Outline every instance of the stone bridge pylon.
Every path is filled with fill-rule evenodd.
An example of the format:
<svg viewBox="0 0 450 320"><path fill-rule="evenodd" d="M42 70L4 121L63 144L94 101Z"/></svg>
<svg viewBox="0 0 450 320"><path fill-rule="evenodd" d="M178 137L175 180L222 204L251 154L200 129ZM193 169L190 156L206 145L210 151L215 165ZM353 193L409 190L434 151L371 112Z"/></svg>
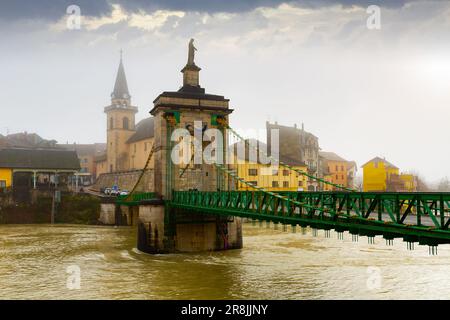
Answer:
<svg viewBox="0 0 450 320"><path fill-rule="evenodd" d="M179 132L195 136L208 135L208 129L217 129L223 131L216 120L220 119L228 123L228 118L233 110L229 108L229 100L220 95L207 94L199 84L199 73L201 69L194 62L192 49L190 44L188 64L181 70L183 77L183 86L177 91L166 91L160 94L154 101L154 107L150 112L154 119L154 148L153 152L154 166L154 190L149 190L156 193L162 199L156 200L151 200L139 205L138 223L138 249L145 252L154 253L186 252L230 249L242 247L242 230L240 218L234 217L223 217L207 215L200 212L194 213L172 208L168 205L172 195L172 191L193 190L206 191L229 190L232 182L213 164L207 164L203 159L193 156L198 154L191 151L192 157L185 161L174 161L173 155L183 158L190 147L184 144L184 150L179 141ZM228 147L228 141L225 134L222 134L223 141L216 151L221 153L225 162L225 152Z"/></svg>

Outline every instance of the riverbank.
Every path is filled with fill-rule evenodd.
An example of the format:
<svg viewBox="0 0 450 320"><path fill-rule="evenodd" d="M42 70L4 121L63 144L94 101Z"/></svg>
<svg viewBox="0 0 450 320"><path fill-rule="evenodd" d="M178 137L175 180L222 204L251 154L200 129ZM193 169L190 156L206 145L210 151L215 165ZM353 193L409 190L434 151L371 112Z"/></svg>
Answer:
<svg viewBox="0 0 450 320"><path fill-rule="evenodd" d="M62 195L61 202L57 206L55 217L55 223L96 225L101 224L99 221L100 211L100 200L94 196L87 194L79 194L67 193ZM0 200L0 224L37 224L48 223L51 221L52 201L52 197L46 196L39 196L34 203L16 203L5 197Z"/></svg>

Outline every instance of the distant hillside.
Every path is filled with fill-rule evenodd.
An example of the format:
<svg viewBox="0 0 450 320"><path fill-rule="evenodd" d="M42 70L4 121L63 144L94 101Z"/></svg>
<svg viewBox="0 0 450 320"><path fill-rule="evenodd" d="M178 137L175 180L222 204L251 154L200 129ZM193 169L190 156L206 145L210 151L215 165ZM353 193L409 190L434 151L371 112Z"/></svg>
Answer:
<svg viewBox="0 0 450 320"><path fill-rule="evenodd" d="M6 136L0 135L0 147L7 147L28 148L57 148L56 143L58 142L55 140L47 140L34 133L22 132L24 133L20 133L10 134Z"/></svg>

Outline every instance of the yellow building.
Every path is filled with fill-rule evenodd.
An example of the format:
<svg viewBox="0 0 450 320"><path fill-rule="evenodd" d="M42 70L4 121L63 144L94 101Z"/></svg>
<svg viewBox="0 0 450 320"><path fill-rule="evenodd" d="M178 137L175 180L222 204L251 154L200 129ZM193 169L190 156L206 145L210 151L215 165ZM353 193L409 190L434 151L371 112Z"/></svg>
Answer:
<svg viewBox="0 0 450 320"><path fill-rule="evenodd" d="M333 186L329 184L323 183L321 183L321 190L324 191L333 191ZM333 183L333 175L328 173L323 175L323 179L328 182Z"/></svg>
<svg viewBox="0 0 450 320"><path fill-rule="evenodd" d="M417 183L416 176L412 175L414 174L409 174L403 173L400 175L400 179L403 181L404 191L409 192L413 192L417 191Z"/></svg>
<svg viewBox="0 0 450 320"><path fill-rule="evenodd" d="M258 187L263 188L269 191L303 191L307 189L307 178L303 175L276 164L269 164L261 163L260 159L257 161L249 161L249 157L248 146L245 150L245 159L235 151L238 144L233 144L234 156L234 161L233 168L235 169L238 176L248 182L249 182ZM290 158L281 156L280 160L296 169L306 172L307 168L305 164ZM238 190L255 190L255 189L239 181L237 185ZM258 147L267 150L266 144L258 141Z"/></svg>
<svg viewBox="0 0 450 320"><path fill-rule="evenodd" d="M69 183L68 177L78 174L80 167L79 161L76 152L58 149L5 148L0 148L0 193L9 188L36 189L43 184L57 183L63 184L63 178L66 178L64 182Z"/></svg>
<svg viewBox="0 0 450 320"><path fill-rule="evenodd" d="M0 190L7 188L10 188L12 185L12 169L8 168L0 168Z"/></svg>
<svg viewBox="0 0 450 320"><path fill-rule="evenodd" d="M153 146L154 140L154 118L150 117L143 120L138 123L136 127L136 131L126 142L128 151L129 161L129 170L138 170L143 169L147 161L149 155ZM154 162L152 158L148 168L153 168Z"/></svg>
<svg viewBox="0 0 450 320"><path fill-rule="evenodd" d="M374 191L387 191L387 183L391 176L392 175L399 175L399 168L394 165L386 160L379 157L376 157L362 165L363 171L363 192Z"/></svg>
<svg viewBox="0 0 450 320"><path fill-rule="evenodd" d="M412 192L416 191L417 187L416 177L413 174L399 173L399 168L384 159L377 157L362 165L363 171L363 192L372 191L382 191L405 192Z"/></svg>
<svg viewBox="0 0 450 320"><path fill-rule="evenodd" d="M349 161L345 160L335 153L329 152L319 151L320 160L322 167L324 179L329 182L343 186L349 187L348 175L349 175L348 169L348 165ZM323 183L323 191L336 190L341 190L340 188L334 187Z"/></svg>

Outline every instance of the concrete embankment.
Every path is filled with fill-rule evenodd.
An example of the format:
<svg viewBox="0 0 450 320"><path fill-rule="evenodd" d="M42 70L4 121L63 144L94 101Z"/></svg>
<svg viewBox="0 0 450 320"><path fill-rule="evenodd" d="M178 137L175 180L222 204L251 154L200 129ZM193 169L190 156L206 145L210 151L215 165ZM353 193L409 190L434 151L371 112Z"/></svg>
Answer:
<svg viewBox="0 0 450 320"><path fill-rule="evenodd" d="M52 204L53 198L47 195L37 196L33 202L27 203L15 202L11 195L2 195L0 198L0 224L22 224L49 223L51 220ZM61 202L56 206L55 223L86 224L102 224L99 222L100 212L100 200L94 196L86 194L82 194L62 193Z"/></svg>

